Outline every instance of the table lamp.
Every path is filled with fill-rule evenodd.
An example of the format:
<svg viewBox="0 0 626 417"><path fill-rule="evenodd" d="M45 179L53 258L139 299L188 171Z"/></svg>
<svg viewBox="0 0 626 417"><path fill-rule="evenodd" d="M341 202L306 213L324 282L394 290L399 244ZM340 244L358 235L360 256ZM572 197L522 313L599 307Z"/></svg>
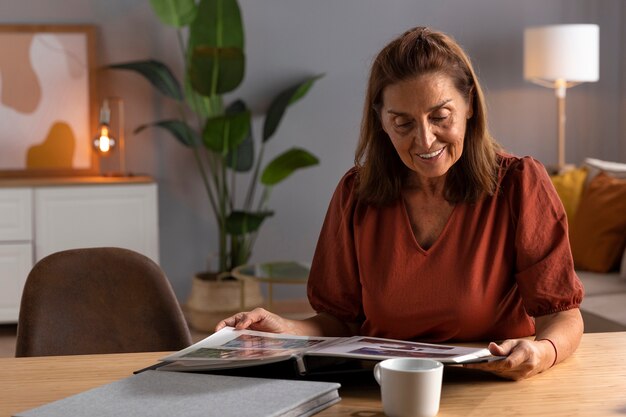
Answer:
<svg viewBox="0 0 626 417"><path fill-rule="evenodd" d="M103 100L100 110L99 124L97 132L93 141L94 147L97 153L103 156L109 156L117 146L118 148L120 176L126 176L124 125L124 112L123 99L116 97L110 97ZM117 124L117 133L116 137L111 134L111 110L108 102L116 103L116 108Z"/></svg>
<svg viewBox="0 0 626 417"><path fill-rule="evenodd" d="M565 105L566 89L584 82L596 82L599 78L599 26L594 24L565 24L526 28L524 35L524 78L539 85L554 89L557 99L557 118L558 134L557 149L558 161L557 170L562 170L565 166Z"/></svg>

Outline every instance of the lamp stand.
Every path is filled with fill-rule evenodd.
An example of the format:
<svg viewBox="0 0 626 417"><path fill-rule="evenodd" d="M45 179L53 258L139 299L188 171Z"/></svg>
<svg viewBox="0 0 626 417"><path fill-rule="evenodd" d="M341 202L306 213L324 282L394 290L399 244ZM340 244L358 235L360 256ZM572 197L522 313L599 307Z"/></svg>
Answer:
<svg viewBox="0 0 626 417"><path fill-rule="evenodd" d="M565 133L566 123L565 102L567 85L564 80L557 80L555 83L555 94L557 98L557 124L558 128L557 145L557 168L560 172L565 166Z"/></svg>

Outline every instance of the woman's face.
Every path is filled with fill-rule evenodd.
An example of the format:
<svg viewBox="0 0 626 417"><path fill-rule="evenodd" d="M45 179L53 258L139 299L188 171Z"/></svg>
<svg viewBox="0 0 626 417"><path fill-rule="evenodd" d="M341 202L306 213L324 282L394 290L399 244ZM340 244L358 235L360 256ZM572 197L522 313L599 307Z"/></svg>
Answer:
<svg viewBox="0 0 626 417"><path fill-rule="evenodd" d="M458 161L462 154L467 121L472 115L471 103L467 101L455 87L451 78L443 74L434 73L423 75L387 86L383 91L382 96L383 101L380 115L383 128L389 137L396 151L405 165L423 179L441 177Z"/></svg>

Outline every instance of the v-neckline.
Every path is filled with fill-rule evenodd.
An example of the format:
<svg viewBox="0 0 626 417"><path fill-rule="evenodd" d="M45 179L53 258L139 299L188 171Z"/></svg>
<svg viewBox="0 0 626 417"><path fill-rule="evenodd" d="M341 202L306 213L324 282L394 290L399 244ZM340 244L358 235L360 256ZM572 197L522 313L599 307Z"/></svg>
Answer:
<svg viewBox="0 0 626 417"><path fill-rule="evenodd" d="M457 210L458 204L454 204L446 222L441 232L437 237L431 246L427 249L423 248L418 241L416 236L413 230L409 215L408 210L407 204L404 198L400 198L400 203L403 209L405 225L418 251L426 255L433 251L440 243L440 242L444 237L451 224Z"/></svg>

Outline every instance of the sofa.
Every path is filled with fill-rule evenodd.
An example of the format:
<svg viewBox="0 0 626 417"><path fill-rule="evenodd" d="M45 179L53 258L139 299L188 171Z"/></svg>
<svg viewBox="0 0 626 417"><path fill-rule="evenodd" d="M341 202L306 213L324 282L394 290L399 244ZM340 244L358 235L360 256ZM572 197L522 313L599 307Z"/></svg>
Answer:
<svg viewBox="0 0 626 417"><path fill-rule="evenodd" d="M568 217L571 247L577 273L585 288L585 296L581 308L587 332L612 331L626 331L626 164L587 158L580 167L568 169L551 177L557 191L562 200Z"/></svg>
<svg viewBox="0 0 626 417"><path fill-rule="evenodd" d="M626 278L623 273L626 267L626 253L621 271L612 273L597 273L589 271L580 270L576 271L584 286L586 294L581 306L581 310L585 323L586 332L619 331L626 331Z"/></svg>

